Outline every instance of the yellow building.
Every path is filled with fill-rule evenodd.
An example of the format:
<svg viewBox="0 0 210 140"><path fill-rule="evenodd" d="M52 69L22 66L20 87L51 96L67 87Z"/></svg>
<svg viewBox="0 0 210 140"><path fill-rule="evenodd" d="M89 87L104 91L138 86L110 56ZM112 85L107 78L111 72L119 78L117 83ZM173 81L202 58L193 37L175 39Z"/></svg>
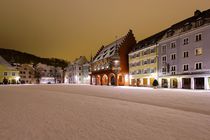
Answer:
<svg viewBox="0 0 210 140"><path fill-rule="evenodd" d="M4 59L0 56L0 84L3 84L3 80L5 79L9 82L8 83L14 84L19 82L19 77L20 79L19 75L19 71L18 71L14 68Z"/></svg>
<svg viewBox="0 0 210 140"><path fill-rule="evenodd" d="M158 81L158 42L162 37L164 34L164 32L160 32L160 33L154 35L150 37L138 42L136 46L134 46L132 51L129 54L129 73L130 85L133 86L152 86L154 80L157 79Z"/></svg>

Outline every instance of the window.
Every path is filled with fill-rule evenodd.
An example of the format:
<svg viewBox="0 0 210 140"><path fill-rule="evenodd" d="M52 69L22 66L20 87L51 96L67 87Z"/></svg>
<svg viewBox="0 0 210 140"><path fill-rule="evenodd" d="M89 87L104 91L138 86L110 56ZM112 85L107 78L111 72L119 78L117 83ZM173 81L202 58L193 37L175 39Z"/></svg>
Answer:
<svg viewBox="0 0 210 140"><path fill-rule="evenodd" d="M12 76L15 76L15 72L12 72Z"/></svg>
<svg viewBox="0 0 210 140"><path fill-rule="evenodd" d="M204 23L205 22L201 19L198 19L195 24L195 27L199 27L203 25Z"/></svg>
<svg viewBox="0 0 210 140"><path fill-rule="evenodd" d="M171 60L175 60L176 58L176 54L171 54Z"/></svg>
<svg viewBox="0 0 210 140"><path fill-rule="evenodd" d="M166 56L162 56L162 64L165 64L167 60Z"/></svg>
<svg viewBox="0 0 210 140"><path fill-rule="evenodd" d="M197 62L195 65L195 69L197 70L201 70L202 68L202 63L201 62Z"/></svg>
<svg viewBox="0 0 210 140"><path fill-rule="evenodd" d="M176 48L176 44L177 43L173 42L171 44L171 49Z"/></svg>
<svg viewBox="0 0 210 140"><path fill-rule="evenodd" d="M171 66L171 73L173 76L176 72L176 66Z"/></svg>
<svg viewBox="0 0 210 140"><path fill-rule="evenodd" d="M162 73L166 73L166 68L164 67L162 67Z"/></svg>
<svg viewBox="0 0 210 140"><path fill-rule="evenodd" d="M185 38L183 41L183 45L185 45L189 44L189 38Z"/></svg>
<svg viewBox="0 0 210 140"><path fill-rule="evenodd" d="M171 71L176 71L176 66L171 66Z"/></svg>
<svg viewBox="0 0 210 140"><path fill-rule="evenodd" d="M155 73L155 69L150 69L150 71L151 73Z"/></svg>
<svg viewBox="0 0 210 140"><path fill-rule="evenodd" d="M151 53L155 53L155 48L152 48L151 51Z"/></svg>
<svg viewBox="0 0 210 140"><path fill-rule="evenodd" d="M79 73L79 76L81 76L81 73Z"/></svg>
<svg viewBox="0 0 210 140"><path fill-rule="evenodd" d="M203 40L202 39L202 34L197 34L196 37L196 42L199 41Z"/></svg>
<svg viewBox="0 0 210 140"><path fill-rule="evenodd" d="M188 64L184 64L183 67L183 71L188 71L189 69L189 65Z"/></svg>
<svg viewBox="0 0 210 140"><path fill-rule="evenodd" d="M167 33L167 37L169 37L173 36L174 32L174 31L170 29Z"/></svg>
<svg viewBox="0 0 210 140"><path fill-rule="evenodd" d="M195 50L195 54L196 56L201 55L202 55L202 48L196 48Z"/></svg>
<svg viewBox="0 0 210 140"><path fill-rule="evenodd" d="M156 58L152 59L151 58L151 63L155 63L156 62Z"/></svg>
<svg viewBox="0 0 210 140"><path fill-rule="evenodd" d="M144 65L148 64L148 60L143 60L142 64Z"/></svg>
<svg viewBox="0 0 210 140"><path fill-rule="evenodd" d="M183 30L183 32L190 30L192 26L192 24L188 22L188 23L185 24L182 30Z"/></svg>
<svg viewBox="0 0 210 140"><path fill-rule="evenodd" d="M189 52L184 52L183 56L184 58L188 58L189 56Z"/></svg>
<svg viewBox="0 0 210 140"><path fill-rule="evenodd" d="M8 75L7 72L4 72L4 76L7 76Z"/></svg>
<svg viewBox="0 0 210 140"><path fill-rule="evenodd" d="M166 47L167 49L166 45L163 45L162 48L162 53L166 53Z"/></svg>

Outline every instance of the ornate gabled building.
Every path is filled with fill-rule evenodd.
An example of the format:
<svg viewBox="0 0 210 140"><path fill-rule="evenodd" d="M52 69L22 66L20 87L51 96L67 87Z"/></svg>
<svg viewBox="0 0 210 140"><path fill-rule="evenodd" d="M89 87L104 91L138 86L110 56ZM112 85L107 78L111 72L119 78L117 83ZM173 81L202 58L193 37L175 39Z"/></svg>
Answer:
<svg viewBox="0 0 210 140"><path fill-rule="evenodd" d="M92 85L115 85L120 86L129 85L128 76L129 67L128 62L128 54L136 43L135 37L134 36L131 29L129 32L124 36L116 40L110 44L106 46L102 46L94 57L91 62L91 72L90 70L91 81L90 81Z"/></svg>
<svg viewBox="0 0 210 140"><path fill-rule="evenodd" d="M158 49L159 55L159 83L161 87L170 88L198 89L210 89L210 61L209 63L210 55L210 9L202 12L198 10L194 12L194 16L191 17L171 26L159 42L159 51Z"/></svg>

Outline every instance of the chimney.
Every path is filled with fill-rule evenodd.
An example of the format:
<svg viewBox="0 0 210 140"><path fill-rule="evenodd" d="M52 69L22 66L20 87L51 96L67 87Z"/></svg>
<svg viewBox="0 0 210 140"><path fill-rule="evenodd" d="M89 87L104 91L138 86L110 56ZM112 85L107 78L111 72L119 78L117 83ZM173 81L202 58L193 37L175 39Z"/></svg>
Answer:
<svg viewBox="0 0 210 140"><path fill-rule="evenodd" d="M201 11L200 10L196 10L194 13L194 16L197 16L201 14Z"/></svg>

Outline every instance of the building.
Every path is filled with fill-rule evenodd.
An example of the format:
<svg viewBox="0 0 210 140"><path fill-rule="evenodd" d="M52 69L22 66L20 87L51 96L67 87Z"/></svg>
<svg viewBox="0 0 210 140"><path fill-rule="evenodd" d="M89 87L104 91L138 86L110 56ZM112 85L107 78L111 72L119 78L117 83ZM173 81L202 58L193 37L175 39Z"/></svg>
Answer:
<svg viewBox="0 0 210 140"><path fill-rule="evenodd" d="M18 71L7 62L4 58L0 56L0 84L14 84L19 83L20 76L19 75L19 71Z"/></svg>
<svg viewBox="0 0 210 140"><path fill-rule="evenodd" d="M202 12L198 10L194 12L194 16L191 17L171 26L167 31L163 37L159 42L159 75L158 73L159 79L159 83L161 87L170 88L196 89L210 89L210 61L209 63L210 55L210 13L210 9Z"/></svg>
<svg viewBox="0 0 210 140"><path fill-rule="evenodd" d="M33 67L33 65L27 64L20 64L22 65L17 65L16 69L19 71L20 79L20 83L23 84L35 84L36 82L35 75L35 71Z"/></svg>
<svg viewBox="0 0 210 140"><path fill-rule="evenodd" d="M90 64L91 63L87 62L83 64L82 67L82 84L90 84L90 74L89 76L90 70Z"/></svg>
<svg viewBox="0 0 210 140"><path fill-rule="evenodd" d="M72 63L69 63L68 67L66 68L65 79L65 83L74 84L88 84L90 83L89 72L89 63L86 57L84 56L80 56L79 58L75 59L76 60Z"/></svg>
<svg viewBox="0 0 210 140"><path fill-rule="evenodd" d="M46 84L50 84L63 83L63 69L60 67L56 67L40 63L38 63L35 67L35 77L37 81L37 83Z"/></svg>
<svg viewBox="0 0 210 140"><path fill-rule="evenodd" d="M152 86L154 80L157 79L158 79L158 42L162 37L164 35L165 31L160 32L150 37L138 42L137 45L134 46L132 50L129 54L129 71L130 85L133 86L143 86L147 87L148 86Z"/></svg>
<svg viewBox="0 0 210 140"><path fill-rule="evenodd" d="M91 62L91 70L90 74L91 78L91 84L94 85L116 85L120 86L129 85L128 76L129 67L128 64L128 54L136 43L135 37L134 36L131 30L124 36L116 40L110 44L106 46L102 46L94 57Z"/></svg>

